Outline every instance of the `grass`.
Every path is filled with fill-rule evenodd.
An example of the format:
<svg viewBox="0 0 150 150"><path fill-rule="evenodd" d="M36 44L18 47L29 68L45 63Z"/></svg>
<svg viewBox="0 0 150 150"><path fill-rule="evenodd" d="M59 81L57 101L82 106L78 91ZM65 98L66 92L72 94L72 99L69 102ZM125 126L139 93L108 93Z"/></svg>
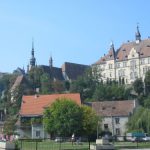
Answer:
<svg viewBox="0 0 150 150"><path fill-rule="evenodd" d="M126 148L131 149L134 148L132 149L139 148L150 148L150 142L138 142L140 143L134 142L135 143L131 142L116 142L114 143L116 150L122 149L120 148Z"/></svg>
<svg viewBox="0 0 150 150"><path fill-rule="evenodd" d="M48 140L50 141L34 142L20 141L19 146L20 147L24 150L88 150L88 143L86 142L82 142L82 144L76 145L78 144L73 144L73 146L71 142L56 142L52 141Z"/></svg>

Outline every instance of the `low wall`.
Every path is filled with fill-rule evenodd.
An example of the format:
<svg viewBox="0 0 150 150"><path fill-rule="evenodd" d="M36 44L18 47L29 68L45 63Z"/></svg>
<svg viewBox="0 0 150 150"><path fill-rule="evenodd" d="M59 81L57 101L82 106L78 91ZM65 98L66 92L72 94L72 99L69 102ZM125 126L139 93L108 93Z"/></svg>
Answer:
<svg viewBox="0 0 150 150"><path fill-rule="evenodd" d="M0 141L0 150L14 150L15 148L15 144L11 142Z"/></svg>

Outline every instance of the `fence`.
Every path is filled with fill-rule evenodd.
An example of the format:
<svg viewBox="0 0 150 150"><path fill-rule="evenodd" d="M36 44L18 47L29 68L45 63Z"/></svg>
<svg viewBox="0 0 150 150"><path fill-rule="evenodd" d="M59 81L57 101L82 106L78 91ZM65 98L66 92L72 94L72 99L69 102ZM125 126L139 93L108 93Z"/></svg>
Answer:
<svg viewBox="0 0 150 150"><path fill-rule="evenodd" d="M115 149L120 150L125 148L126 149L137 149L135 148L141 149L146 148L150 148L150 140L147 140L145 137L141 136L134 137L130 136L112 136L110 140L113 145L114 145Z"/></svg>
<svg viewBox="0 0 150 150"><path fill-rule="evenodd" d="M20 139L17 141L15 141L16 148L14 149L17 150L89 150L89 143L87 138L78 138L74 141L71 141L71 138L64 138L58 137L54 139ZM113 144L115 148L115 150L120 150L124 148L134 149L137 148L141 148L139 149L146 148L150 148L150 141L143 141L145 140L141 137L136 138L133 140L128 140L133 138L132 137L116 136L110 138L110 144ZM96 143L95 141L93 142L91 142L92 145ZM5 150L7 150L6 148Z"/></svg>
<svg viewBox="0 0 150 150"><path fill-rule="evenodd" d="M86 138L79 140L78 138L76 141L72 141L68 138L59 138L61 137L54 139L20 139L18 142L18 146L20 150L88 150L89 148L89 146Z"/></svg>

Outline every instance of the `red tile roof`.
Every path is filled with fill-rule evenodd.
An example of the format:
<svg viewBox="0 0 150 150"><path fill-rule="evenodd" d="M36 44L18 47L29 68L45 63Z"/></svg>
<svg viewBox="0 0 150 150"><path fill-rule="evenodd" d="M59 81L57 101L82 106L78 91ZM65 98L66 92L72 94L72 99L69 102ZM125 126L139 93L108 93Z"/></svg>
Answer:
<svg viewBox="0 0 150 150"><path fill-rule="evenodd" d="M75 93L71 94L58 94L46 95L42 95L34 96L36 95L27 96L23 96L22 101L20 112L20 115L23 116L30 116L43 115L43 110L44 112L45 107L50 106L56 99L61 98L66 98L70 99L74 101L79 105L81 105L81 103L80 94L78 93Z"/></svg>
<svg viewBox="0 0 150 150"><path fill-rule="evenodd" d="M112 101L96 102L92 102L92 108L95 110L98 115L106 117L111 116L129 116L130 113L133 113L133 111L136 106L136 101L134 100L125 100L121 101Z"/></svg>

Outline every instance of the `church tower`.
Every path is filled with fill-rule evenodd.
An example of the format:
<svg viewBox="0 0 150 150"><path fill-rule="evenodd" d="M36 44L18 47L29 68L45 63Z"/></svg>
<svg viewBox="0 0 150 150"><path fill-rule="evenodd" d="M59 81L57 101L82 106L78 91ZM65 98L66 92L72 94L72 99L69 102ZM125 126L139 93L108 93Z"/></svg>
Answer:
<svg viewBox="0 0 150 150"><path fill-rule="evenodd" d="M50 68L54 67L53 66L53 61L52 56L50 56L49 63Z"/></svg>
<svg viewBox="0 0 150 150"><path fill-rule="evenodd" d="M34 56L34 43L32 39L32 49L31 54L30 65L30 69L33 67L35 67L36 60Z"/></svg>
<svg viewBox="0 0 150 150"><path fill-rule="evenodd" d="M135 33L136 43L138 44L141 40L141 35L139 30L139 26L137 24L137 32Z"/></svg>

